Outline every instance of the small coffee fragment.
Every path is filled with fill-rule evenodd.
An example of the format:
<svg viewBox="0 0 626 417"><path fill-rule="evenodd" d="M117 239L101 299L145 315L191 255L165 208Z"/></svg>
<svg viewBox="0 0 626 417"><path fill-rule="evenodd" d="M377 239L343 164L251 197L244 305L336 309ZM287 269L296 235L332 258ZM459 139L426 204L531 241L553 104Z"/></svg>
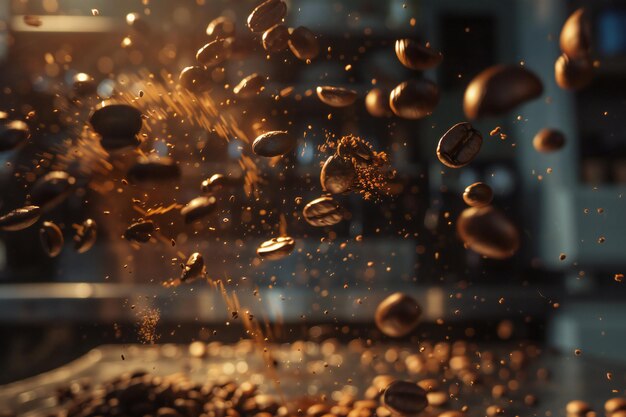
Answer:
<svg viewBox="0 0 626 417"><path fill-rule="evenodd" d="M340 222L343 218L340 205L331 197L325 196L316 199L307 204L303 209L303 215L305 219L310 225L318 227L331 226Z"/></svg>
<svg viewBox="0 0 626 417"><path fill-rule="evenodd" d="M210 214L215 210L216 206L216 197L212 196L203 196L197 197L192 200L183 207L180 212L183 217L186 224L192 223Z"/></svg>
<svg viewBox="0 0 626 417"><path fill-rule="evenodd" d="M48 257L53 258L57 256L61 253L64 243L64 238L61 230L55 223L48 221L44 221L39 231L40 241L44 250Z"/></svg>
<svg viewBox="0 0 626 417"><path fill-rule="evenodd" d="M415 383L406 381L394 381L386 388L382 396L383 405L397 415L405 417L413 417L419 415L428 405L428 403L425 391Z"/></svg>
<svg viewBox="0 0 626 417"><path fill-rule="evenodd" d="M318 86L316 89L317 96L323 103L333 107L344 107L352 105L357 100L357 92L346 88L329 86Z"/></svg>
<svg viewBox="0 0 626 417"><path fill-rule="evenodd" d="M97 226L95 221L91 219L87 219L80 225L78 225L76 233L73 238L75 250L79 253L84 253L91 249L95 243L97 238Z"/></svg>
<svg viewBox="0 0 626 417"><path fill-rule="evenodd" d="M463 199L466 204L472 207L479 207L486 206L490 204L493 198L493 192L491 188L486 184L482 182L477 182L468 186L465 190L463 195Z"/></svg>
<svg viewBox="0 0 626 417"><path fill-rule="evenodd" d="M403 337L413 331L419 322L422 312L420 305L410 296L401 292L397 292L387 297L378 305L375 315L375 321L379 330L389 337Z"/></svg>
<svg viewBox="0 0 626 417"><path fill-rule="evenodd" d="M37 206L26 206L14 210L0 217L0 230L9 231L17 231L25 229L31 226L38 221L42 210Z"/></svg>
<svg viewBox="0 0 626 417"><path fill-rule="evenodd" d="M257 95L264 90L265 82L265 77L258 74L254 73L242 79L233 89L233 93L238 96L244 98L248 98Z"/></svg>
<svg viewBox="0 0 626 417"><path fill-rule="evenodd" d="M366 108L370 115L377 117L389 117L393 115L392 111L389 104L389 91L384 91L383 89L376 87L369 91L365 98L365 104Z"/></svg>
<svg viewBox="0 0 626 417"><path fill-rule="evenodd" d="M291 254L291 253L295 247L295 241L293 238L286 236L280 236L282 237L273 238L262 243L257 249L257 255L263 259L274 260L279 260Z"/></svg>
<svg viewBox="0 0 626 417"><path fill-rule="evenodd" d="M443 61L443 56L440 52L433 49L427 44L426 46L422 45L415 41L410 39L398 39L395 44L395 51L399 61L406 67L415 70L425 70L433 68L439 65Z"/></svg>
<svg viewBox="0 0 626 417"><path fill-rule="evenodd" d="M290 35L287 27L281 24L276 25L265 31L262 37L262 43L265 50L269 52L279 52L284 50L288 47L288 43Z"/></svg>
<svg viewBox="0 0 626 417"><path fill-rule="evenodd" d="M301 60L307 60L314 59L319 53L319 43L314 33L307 28L302 26L294 29L289 29L290 35L288 42L289 48L296 57Z"/></svg>
<svg viewBox="0 0 626 417"><path fill-rule="evenodd" d="M260 135L253 141L252 149L255 154L265 157L274 157L284 155L293 149L297 142L295 138L286 131L270 131Z"/></svg>
<svg viewBox="0 0 626 417"><path fill-rule="evenodd" d="M356 171L352 162L348 159L339 155L332 155L327 159L322 168L320 176L320 181L324 190L334 194L339 194L347 191L353 184L356 178Z"/></svg>
<svg viewBox="0 0 626 417"><path fill-rule="evenodd" d="M471 119L477 119L489 116L497 116L507 112L524 103L540 96L544 90L541 80L532 72L524 67L507 65L497 65L488 68L480 73L470 82L465 91L463 105L466 116Z"/></svg>
<svg viewBox="0 0 626 417"><path fill-rule="evenodd" d="M479 254L490 258L499 259L505 259L513 256L519 247L520 241L519 234L515 226L499 211L490 205L483 207L473 207L465 209L458 218L457 223L457 230L461 238L468 247Z"/></svg>
<svg viewBox="0 0 626 417"><path fill-rule="evenodd" d="M156 228L154 222L150 220L146 220L131 224L124 233L124 238L127 240L136 242L140 243L144 243L148 242L151 238Z"/></svg>
<svg viewBox="0 0 626 417"><path fill-rule="evenodd" d="M561 149L565 144L565 136L559 131L554 129L544 128L537 133L533 139L533 146L538 152L547 153L556 151Z"/></svg>
<svg viewBox="0 0 626 417"><path fill-rule="evenodd" d="M446 132L441 138L438 144L437 151L437 156L441 163L451 168L460 168L470 163L476 157L480 150L482 145L482 134L477 130L472 127L470 123L463 122L455 125Z"/></svg>
<svg viewBox="0 0 626 417"><path fill-rule="evenodd" d="M431 81L424 79L420 79L403 82L393 89L390 94L389 103L390 107L394 114L400 117L408 119L420 119L431 115L438 103L440 98L439 90L436 84Z"/></svg>
<svg viewBox="0 0 626 417"><path fill-rule="evenodd" d="M579 90L590 84L594 75L594 71L593 64L589 58L585 57L574 59L563 53L556 61L554 67L556 83L563 89L570 90Z"/></svg>
<svg viewBox="0 0 626 417"><path fill-rule="evenodd" d="M247 24L252 32L263 32L280 23L285 16L287 11L287 7L285 2L281 0L267 0L256 7L250 14L247 19Z"/></svg>
<svg viewBox="0 0 626 417"><path fill-rule="evenodd" d="M191 282L205 274L205 267L204 260L201 254L196 252L190 255L185 265L181 274L180 280L183 282Z"/></svg>

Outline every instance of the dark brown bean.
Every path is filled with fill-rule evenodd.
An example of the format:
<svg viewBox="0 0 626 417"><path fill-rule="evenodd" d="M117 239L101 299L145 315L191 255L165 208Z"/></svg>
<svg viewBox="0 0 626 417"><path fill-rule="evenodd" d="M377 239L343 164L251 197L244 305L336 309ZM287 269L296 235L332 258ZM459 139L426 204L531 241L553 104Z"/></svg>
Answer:
<svg viewBox="0 0 626 417"><path fill-rule="evenodd" d="M37 206L26 206L14 210L0 217L0 230L9 231L17 231L25 229L31 226L38 221L42 210Z"/></svg>
<svg viewBox="0 0 626 417"><path fill-rule="evenodd" d="M380 88L374 88L367 93L365 100L365 104L366 108L370 115L377 117L389 117L393 114L391 109L389 105L389 91L385 91Z"/></svg>
<svg viewBox="0 0 626 417"><path fill-rule="evenodd" d="M12 121L2 120L0 123L0 152L3 152L15 149L23 145L30 137L30 131L27 124L18 120Z"/></svg>
<svg viewBox="0 0 626 417"><path fill-rule="evenodd" d="M196 252L190 255L183 269L180 280L183 282L190 282L200 277L205 274L205 266L203 256L199 253Z"/></svg>
<svg viewBox="0 0 626 417"><path fill-rule="evenodd" d="M493 192L491 188L486 184L481 182L477 182L467 186L463 194L463 199L467 205L474 207L479 207L486 206L490 204L493 198Z"/></svg>
<svg viewBox="0 0 626 417"><path fill-rule="evenodd" d="M196 60L201 64L208 67L215 66L230 58L232 51L233 38L226 38L222 39L218 39L208 43L198 50L196 56Z"/></svg>
<svg viewBox="0 0 626 417"><path fill-rule="evenodd" d="M310 225L318 227L331 226L340 222L343 218L341 208L337 202L331 197L324 196L316 199L307 204L303 209L303 215L305 219Z"/></svg>
<svg viewBox="0 0 626 417"><path fill-rule="evenodd" d="M262 43L265 50L269 52L279 52L285 50L288 46L289 37L290 37L288 28L285 25L280 24L272 27L264 32L262 39Z"/></svg>
<svg viewBox="0 0 626 417"><path fill-rule="evenodd" d="M290 35L288 42L289 48L296 57L301 60L307 60L314 59L319 53L319 43L314 33L307 28L302 26L294 29L289 29Z"/></svg>
<svg viewBox="0 0 626 417"><path fill-rule="evenodd" d="M119 140L123 142L127 142L129 146L135 146L136 136L140 131L143 123L141 112L136 108L132 106L124 104L110 104L104 103L96 108L90 118L90 122L95 132L101 135L103 139Z"/></svg>
<svg viewBox="0 0 626 417"><path fill-rule="evenodd" d="M248 17L247 24L251 31L256 32L263 32L280 23L285 16L287 11L287 7L284 1L280 0L266 0L255 8Z"/></svg>
<svg viewBox="0 0 626 417"><path fill-rule="evenodd" d="M135 164L131 167L127 173L127 178L134 182L162 181L169 180L175 180L180 178L181 172L179 167L173 159L168 157L160 157L154 154L151 154L147 156L140 156Z"/></svg>
<svg viewBox="0 0 626 417"><path fill-rule="evenodd" d="M238 96L243 98L247 98L252 97L258 94L265 89L265 84L266 78L258 74L254 73L244 78L240 81L238 85L233 88L233 93Z"/></svg>
<svg viewBox="0 0 626 417"><path fill-rule="evenodd" d="M408 381L393 381L385 390L382 397L383 401L383 405L397 415L410 417L419 415L428 405L425 391L416 384Z"/></svg>
<svg viewBox="0 0 626 417"><path fill-rule="evenodd" d="M295 138L287 132L283 131L271 131L262 134L257 137L253 143L252 148L253 152L257 155L265 157L274 157L283 155L291 151L295 146L297 142Z"/></svg>
<svg viewBox="0 0 626 417"><path fill-rule="evenodd" d="M576 59L587 58L591 51L592 44L591 35L591 19L589 13L585 8L579 8L568 17L561 30L559 42L561 51L571 58Z"/></svg>
<svg viewBox="0 0 626 417"><path fill-rule="evenodd" d="M213 40L225 38L229 37L234 36L235 32L235 22L231 19L225 16L221 16L212 20L207 26L206 30L206 34Z"/></svg>
<svg viewBox="0 0 626 417"><path fill-rule="evenodd" d="M502 213L491 206L475 207L466 209L462 212L457 221L457 230L461 238L468 247L479 254L490 258L499 259L505 259L510 257L516 252L519 247L519 235L516 228Z"/></svg>
<svg viewBox="0 0 626 417"><path fill-rule="evenodd" d="M291 253L295 247L295 241L293 238L286 236L280 236L282 237L273 238L262 243L257 249L257 255L263 259L274 260L279 260L291 254Z"/></svg>
<svg viewBox="0 0 626 417"><path fill-rule="evenodd" d="M81 97L91 95L96 93L97 89L97 84L94 78L88 74L84 73L76 73L72 78L71 84L72 90L76 96Z"/></svg>
<svg viewBox="0 0 626 417"><path fill-rule="evenodd" d="M465 91L463 105L466 116L471 119L476 119L488 116L498 116L511 110L525 102L539 97L543 91L543 86L540 79L532 72L526 68L517 66L497 65L489 68L481 72L470 82Z"/></svg>
<svg viewBox="0 0 626 417"><path fill-rule="evenodd" d="M591 405L585 401L579 400L572 400L566 404L566 410L567 414L584 416L588 412L592 411Z"/></svg>
<svg viewBox="0 0 626 417"><path fill-rule="evenodd" d="M370 147L361 140L351 135L349 136L342 137L337 147L337 154L345 158L350 158L358 166L362 167L370 165L374 163L374 153Z"/></svg>
<svg viewBox="0 0 626 417"><path fill-rule="evenodd" d="M354 165L350 160L339 155L332 155L327 159L322 168L320 176L320 181L324 190L333 194L339 194L347 191L353 184L356 178L356 171Z"/></svg>
<svg viewBox="0 0 626 417"><path fill-rule="evenodd" d="M150 27L148 23L140 14L136 13L128 13L126 16L126 20L127 24L140 34L144 35L148 35L151 31Z"/></svg>
<svg viewBox="0 0 626 417"><path fill-rule="evenodd" d="M206 216L210 214L215 210L216 206L216 198L213 196L201 196L195 198L185 205L181 210L181 214L184 218L185 223L189 224Z"/></svg>
<svg viewBox="0 0 626 417"><path fill-rule="evenodd" d="M140 243L144 243L148 242L151 238L156 228L154 222L150 220L147 220L134 223L129 226L124 233L124 238L127 240L136 242Z"/></svg>
<svg viewBox="0 0 626 417"><path fill-rule="evenodd" d="M395 44L395 52L400 62L406 67L415 70L424 70L433 68L439 65L443 61L443 56L440 52L433 49L428 45L424 46L410 39L398 39Z"/></svg>
<svg viewBox="0 0 626 417"><path fill-rule="evenodd" d="M50 210L63 202L70 194L76 182L75 178L63 171L51 171L36 181L33 185L30 191L31 202L45 210Z"/></svg>
<svg viewBox="0 0 626 417"><path fill-rule="evenodd" d="M559 150L565 145L565 137L560 131L548 128L544 128L538 132L535 136L533 140L533 147L539 152L545 153L552 152Z"/></svg>
<svg viewBox="0 0 626 417"><path fill-rule="evenodd" d="M357 98L357 92L346 88L329 86L318 86L316 89L317 96L323 103L333 107L345 107L353 104Z"/></svg>
<svg viewBox="0 0 626 417"><path fill-rule="evenodd" d="M50 258L54 258L60 254L64 244L64 238L61 230L55 223L48 221L43 222L42 226L39 231L39 235L42 246L45 252Z"/></svg>
<svg viewBox="0 0 626 417"><path fill-rule="evenodd" d="M226 182L226 178L221 174L214 174L209 178L201 182L201 188L202 192L207 193L213 193L220 190L224 186Z"/></svg>
<svg viewBox="0 0 626 417"><path fill-rule="evenodd" d="M389 337L402 337L413 331L419 322L422 312L422 310L418 303L411 297L401 292L397 292L387 297L378 305L375 315L375 321L379 330Z"/></svg>
<svg viewBox="0 0 626 417"><path fill-rule="evenodd" d="M205 67L197 66L189 66L182 70L179 77L179 83L186 89L194 93L201 93L209 90L212 85L211 73Z"/></svg>
<svg viewBox="0 0 626 417"><path fill-rule="evenodd" d="M615 397L607 400L604 405L604 408L607 415L608 416L618 411L626 411L626 398L620 397Z"/></svg>
<svg viewBox="0 0 626 417"><path fill-rule="evenodd" d="M464 122L455 125L446 132L441 138L438 144L437 151L437 156L441 163L452 168L460 168L470 163L480 151L482 144L482 136L480 132L472 127L470 123Z"/></svg>
<svg viewBox="0 0 626 417"><path fill-rule="evenodd" d="M390 94L389 105L394 114L400 117L408 119L420 119L431 115L438 103L440 98L439 90L436 84L431 81L424 79L417 79L419 80L405 81L394 88Z"/></svg>
<svg viewBox="0 0 626 417"><path fill-rule="evenodd" d="M97 226L95 221L91 219L86 219L82 224L78 226L76 233L73 238L75 250L79 253L84 253L91 249L95 243L97 238Z"/></svg>
<svg viewBox="0 0 626 417"><path fill-rule="evenodd" d="M571 90L579 90L589 85L593 78L594 74L593 64L589 58L584 57L577 59L573 59L564 54L563 54L555 61L555 79L557 83L562 89Z"/></svg>

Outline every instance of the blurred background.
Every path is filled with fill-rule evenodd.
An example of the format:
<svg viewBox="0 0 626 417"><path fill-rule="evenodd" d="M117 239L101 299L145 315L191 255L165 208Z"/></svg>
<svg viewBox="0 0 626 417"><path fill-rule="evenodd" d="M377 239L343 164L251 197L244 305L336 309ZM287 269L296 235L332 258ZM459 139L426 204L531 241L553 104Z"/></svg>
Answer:
<svg viewBox="0 0 626 417"><path fill-rule="evenodd" d="M307 26L317 34L322 53L309 64L286 53L267 54L244 24L254 1L200 0L7 0L0 2L0 110L28 123L33 135L27 147L0 155L1 213L23 206L33 182L52 169L64 169L77 178L78 190L42 217L63 226L67 244L60 256L49 260L40 247L37 228L0 235L0 384L58 366L103 343L138 343L138 322L158 310L158 342L234 341L244 333L230 316L218 291L202 283L166 289L161 283L180 274L178 251L203 253L209 276L223 279L244 305L284 325L283 340L306 337L314 324L341 338L374 333L373 316L378 302L395 290L413 294L425 309L419 337L499 341L529 339L563 350L582 349L587 355L623 361L625 289L613 276L626 272L626 199L626 132L623 121L626 98L626 1L510 0L288 0L287 27ZM94 158L78 138L97 99L74 108L68 96L75 73L93 75L102 99L118 90L133 93L156 91L168 95L183 67L193 65L196 51L207 42L206 25L221 14L235 20L239 54L212 75L215 83L231 87L254 72L268 77L265 93L217 110L235 116L242 131L252 137L259 124L297 133L298 148L277 164L254 159L262 181L253 195L246 195L240 154L249 154L249 144L234 134L228 142L212 131L171 119L147 134L141 151L175 159L182 173L178 181L141 181L128 186L121 181L138 156L133 151L110 157L110 166ZM313 229L300 218L303 204L321 195L318 174L324 155L318 148L330 136L357 135L388 154L396 172L393 195L366 199L356 193L337 198L351 215L333 229ZM478 158L464 169L447 169L435 158L438 139L452 125L465 120L462 107L464 88L479 71L497 63L524 64L544 81L544 95L502 116L474 123L486 139ZM519 226L522 248L509 261L488 260L464 248L453 222L464 207L462 191L477 180L489 184L495 192L494 204ZM205 221L183 226L172 211L158 219L163 235L176 240L176 250L158 241L135 247L121 237L127 226L140 215L133 210L132 198L155 204L185 203L200 194L200 182L218 172L228 178L216 212ZM593 16L593 47L600 63L591 86L576 92L561 91L554 80L554 61L559 55L558 35L566 17L583 5ZM363 98L374 86L386 89L421 75L438 83L442 99L432 116L418 121L368 115ZM437 69L420 74L402 67L394 54L394 41L406 37L429 43L446 57ZM258 245L277 233L280 214L286 216L288 233L298 241L293 255L278 262L261 262L254 253ZM334 110L321 104L313 92L318 85L346 86L360 93L356 105ZM72 226L90 217L98 223L98 243L82 255L72 249ZM543 127L559 128L567 137L566 147L553 154L536 153L531 138ZM126 14L135 12L144 19L150 30L140 34L126 23ZM226 99L225 87L210 93L217 104ZM42 26L26 25L25 15L38 16ZM505 135L488 135L497 125ZM75 154L61 159L59 148Z"/></svg>

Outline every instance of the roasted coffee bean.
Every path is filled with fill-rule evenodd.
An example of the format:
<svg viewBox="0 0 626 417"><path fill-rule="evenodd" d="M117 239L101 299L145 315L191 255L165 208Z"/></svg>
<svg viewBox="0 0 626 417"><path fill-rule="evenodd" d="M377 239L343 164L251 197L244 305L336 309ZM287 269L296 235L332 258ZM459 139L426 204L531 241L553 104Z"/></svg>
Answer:
<svg viewBox="0 0 626 417"><path fill-rule="evenodd" d="M329 406L325 404L315 404L309 407L306 411L306 415L310 417L321 417L328 413L329 411Z"/></svg>
<svg viewBox="0 0 626 417"><path fill-rule="evenodd" d="M486 206L490 204L493 198L493 192L491 188L486 184L481 182L477 182L467 186L463 194L463 199L466 204L472 207L479 207Z"/></svg>
<svg viewBox="0 0 626 417"><path fill-rule="evenodd" d="M333 194L339 194L347 191L353 184L356 178L356 171L352 161L339 155L332 155L327 159L322 168L320 176L320 181L324 190Z"/></svg>
<svg viewBox="0 0 626 417"><path fill-rule="evenodd" d="M579 400L572 400L566 404L566 413L569 415L585 416L588 412L592 411L591 405L585 401Z"/></svg>
<svg viewBox="0 0 626 417"><path fill-rule="evenodd" d="M303 210L303 215L305 219L310 225L318 227L331 226L338 223L344 218L340 206L333 198L324 196L316 199L306 205Z"/></svg>
<svg viewBox="0 0 626 417"><path fill-rule="evenodd" d="M626 411L626 398L620 397L615 397L605 401L604 408L607 416L611 416L614 413L618 411Z"/></svg>
<svg viewBox="0 0 626 417"><path fill-rule="evenodd" d="M91 249L95 243L97 238L97 226L95 221L91 219L86 219L82 224L78 226L76 233L73 239L74 243L75 250L79 253L84 253Z"/></svg>
<svg viewBox="0 0 626 417"><path fill-rule="evenodd" d="M326 86L318 86L316 89L317 96L323 103L333 107L345 107L353 104L357 98L357 93L356 91L340 87Z"/></svg>
<svg viewBox="0 0 626 417"><path fill-rule="evenodd" d="M296 58L303 60L310 60L315 58L319 53L319 43L314 33L307 28L302 26L294 29L289 29L290 33L288 44L290 49Z"/></svg>
<svg viewBox="0 0 626 417"><path fill-rule="evenodd" d="M389 91L385 91L380 88L374 88L369 91L365 98L365 104L366 108L370 115L377 117L389 117L393 115L392 111L389 104Z"/></svg>
<svg viewBox="0 0 626 417"><path fill-rule="evenodd" d="M265 157L274 157L283 155L291 151L295 146L297 142L295 138L287 132L283 131L271 131L262 134L257 137L253 143L252 148L253 152L257 155Z"/></svg>
<svg viewBox="0 0 626 417"><path fill-rule="evenodd" d="M205 273L205 266L203 256L199 253L196 252L190 255L183 269L180 280L183 282L190 282L204 275Z"/></svg>
<svg viewBox="0 0 626 417"><path fill-rule="evenodd" d="M438 103L440 98L439 90L436 84L431 81L424 79L417 79L419 80L405 81L394 88L390 94L389 103L390 107L394 114L400 117L408 119L420 119L431 115Z"/></svg>
<svg viewBox="0 0 626 417"><path fill-rule="evenodd" d="M362 167L370 165L374 163L374 153L371 148L362 141L353 136L347 136L342 138L337 147L337 154L345 158L351 158L356 165Z"/></svg>
<svg viewBox="0 0 626 417"><path fill-rule="evenodd" d="M166 157L160 157L154 154L151 154L147 156L140 156L137 161L127 172L127 178L134 182L143 182L156 181L175 180L180 178L181 173L180 168L172 158Z"/></svg>
<svg viewBox="0 0 626 417"><path fill-rule="evenodd" d="M12 211L0 217L0 230L9 231L17 231L25 229L31 226L38 221L42 210L37 206L26 206Z"/></svg>
<svg viewBox="0 0 626 417"><path fill-rule="evenodd" d="M592 44L591 35L591 19L589 13L583 8L579 8L569 16L561 30L559 42L561 51L568 56L575 59L587 58L591 51Z"/></svg>
<svg viewBox="0 0 626 417"><path fill-rule="evenodd" d="M517 66L497 65L488 68L480 73L470 82L465 91L463 105L466 116L471 119L476 119L488 116L497 116L503 114L524 103L540 96L544 90L540 79L532 72L526 68Z"/></svg>
<svg viewBox="0 0 626 417"><path fill-rule="evenodd" d="M88 74L84 73L76 73L72 78L71 84L72 90L77 97L83 97L97 93L97 84L94 78Z"/></svg>
<svg viewBox="0 0 626 417"><path fill-rule="evenodd" d="M235 23L233 20L225 16L221 16L212 20L207 26L206 30L206 34L213 40L215 40L229 37L234 36L236 30Z"/></svg>
<svg viewBox="0 0 626 417"><path fill-rule="evenodd" d="M375 321L379 330L389 337L402 337L414 330L418 323L422 313L422 310L418 303L411 297L401 292L397 292L387 297L378 305L375 315Z"/></svg>
<svg viewBox="0 0 626 417"><path fill-rule="evenodd" d="M262 243L257 249L257 255L263 259L274 260L279 260L291 254L291 253L295 247L295 241L293 238L286 236L280 236L282 237L273 238Z"/></svg>
<svg viewBox="0 0 626 417"><path fill-rule="evenodd" d="M194 93L201 93L207 91L211 88L212 84L211 74L206 68L199 66L189 66L182 70L179 77L179 82L181 86Z"/></svg>
<svg viewBox="0 0 626 417"><path fill-rule="evenodd" d="M30 131L28 125L20 120L10 121L3 119L0 123L0 152L3 152L15 149L26 143L26 142L30 137Z"/></svg>
<svg viewBox="0 0 626 417"><path fill-rule="evenodd" d="M466 209L462 212L457 221L457 230L461 238L468 247L479 254L490 258L499 259L505 259L510 257L516 252L519 247L519 235L516 228L502 213L491 206L475 207Z"/></svg>
<svg viewBox="0 0 626 417"><path fill-rule="evenodd" d="M280 0L266 0L255 8L248 17L247 24L252 32L263 32L280 23L285 16L287 11L287 7L284 1Z"/></svg>
<svg viewBox="0 0 626 417"><path fill-rule="evenodd" d="M201 182L201 189L203 193L213 193L220 190L226 183L226 178L221 174L214 174L209 178Z"/></svg>
<svg viewBox="0 0 626 417"><path fill-rule="evenodd" d="M62 171L51 171L36 181L33 185L30 191L31 202L45 210L50 210L63 202L70 194L76 182L75 178L71 176L67 173Z"/></svg>
<svg viewBox="0 0 626 417"><path fill-rule="evenodd" d="M188 224L200 219L212 213L216 208L216 198L213 196L201 196L195 198L185 205L181 210L181 214L184 218L185 223Z"/></svg>
<svg viewBox="0 0 626 417"><path fill-rule="evenodd" d="M132 139L140 132L143 122L141 113L137 108L124 104L105 104L99 105L90 117L90 122L95 132L101 135L105 139L109 138L114 139L125 140L132 143Z"/></svg>
<svg viewBox="0 0 626 417"><path fill-rule="evenodd" d="M539 152L545 153L552 152L559 150L565 145L565 137L560 131L546 128L539 131L535 136L533 140L533 147Z"/></svg>
<svg viewBox="0 0 626 417"><path fill-rule="evenodd" d="M415 70L426 70L438 66L443 59L443 55L440 52L433 49L428 45L424 46L410 39L398 39L395 44L395 52L400 62L406 67Z"/></svg>
<svg viewBox="0 0 626 417"><path fill-rule="evenodd" d="M284 50L288 47L288 43L290 35L287 27L281 24L276 25L265 31L262 37L262 42L264 49L268 52L279 52Z"/></svg>
<svg viewBox="0 0 626 417"><path fill-rule="evenodd" d="M196 56L196 60L201 64L208 67L215 66L230 58L232 51L233 38L226 38L222 39L218 39L210 42L198 50Z"/></svg>
<svg viewBox="0 0 626 417"><path fill-rule="evenodd" d="M148 242L151 238L156 228L154 222L150 220L147 220L134 223L129 226L124 233L124 238L127 240L136 242L140 243L144 243Z"/></svg>
<svg viewBox="0 0 626 417"><path fill-rule="evenodd" d="M126 16L126 20L127 24L140 34L145 35L149 35L151 31L150 27L148 23L140 14L136 13L128 13Z"/></svg>
<svg viewBox="0 0 626 417"><path fill-rule="evenodd" d="M416 384L408 381L393 381L385 390L382 397L383 405L397 415L410 417L419 415L428 405L425 391Z"/></svg>
<svg viewBox="0 0 626 417"><path fill-rule="evenodd" d="M593 78L594 74L593 64L589 58L585 57L577 59L573 59L563 53L555 62L555 79L557 83L562 89L573 90L579 90L589 85Z"/></svg>
<svg viewBox="0 0 626 417"><path fill-rule="evenodd" d="M481 133L472 127L470 123L463 122L455 125L446 132L441 138L438 144L437 151L437 156L440 162L449 167L454 168L459 168L468 164L474 159L481 149L483 139Z"/></svg>
<svg viewBox="0 0 626 417"><path fill-rule="evenodd" d="M233 88L233 93L238 96L244 98L248 98L257 95L264 90L266 78L258 74L254 73L246 77L240 81L238 85Z"/></svg>
<svg viewBox="0 0 626 417"><path fill-rule="evenodd" d="M51 258L53 258L59 255L63 247L64 243L64 238L61 230L55 223L48 221L43 222L42 226L39 231L39 235L42 246L46 254Z"/></svg>

